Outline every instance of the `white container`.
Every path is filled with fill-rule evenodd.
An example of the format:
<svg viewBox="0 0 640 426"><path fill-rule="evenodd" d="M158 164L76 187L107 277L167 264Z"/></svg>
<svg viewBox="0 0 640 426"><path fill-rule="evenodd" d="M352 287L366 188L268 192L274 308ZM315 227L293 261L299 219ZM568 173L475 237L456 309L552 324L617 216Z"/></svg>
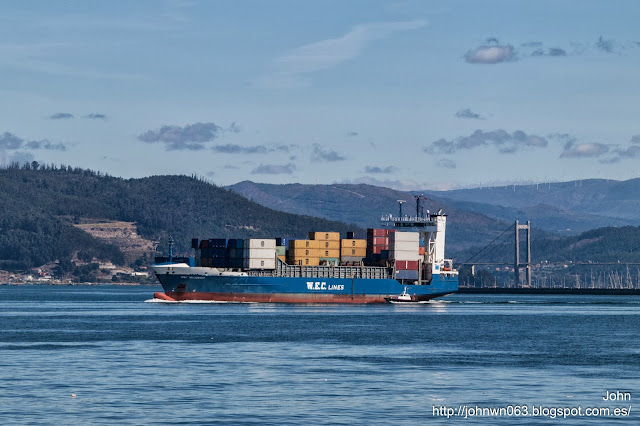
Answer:
<svg viewBox="0 0 640 426"><path fill-rule="evenodd" d="M396 242L414 242L419 243L419 232L394 232L389 234L389 244L392 245Z"/></svg>
<svg viewBox="0 0 640 426"><path fill-rule="evenodd" d="M243 261L243 267L246 269L275 269L276 261L275 263L275 257L270 259L255 259L253 258L249 259L245 258Z"/></svg>
<svg viewBox="0 0 640 426"><path fill-rule="evenodd" d="M423 256L420 255L417 250L411 250L409 251L404 250L400 251L389 251L389 258L393 260L418 261L422 260Z"/></svg>
<svg viewBox="0 0 640 426"><path fill-rule="evenodd" d="M275 248L276 246L276 240L274 239L245 239L244 242L244 248Z"/></svg>
<svg viewBox="0 0 640 426"><path fill-rule="evenodd" d="M403 250L413 250L417 251L419 250L419 246L417 241L415 242L407 242L397 241L393 243L395 244L390 244L389 249L390 250L398 251L398 250L402 251Z"/></svg>
<svg viewBox="0 0 640 426"><path fill-rule="evenodd" d="M275 246L272 248L251 248L245 247L243 251L243 258L249 258L254 259L252 258L267 259L274 259L276 255L276 250Z"/></svg>

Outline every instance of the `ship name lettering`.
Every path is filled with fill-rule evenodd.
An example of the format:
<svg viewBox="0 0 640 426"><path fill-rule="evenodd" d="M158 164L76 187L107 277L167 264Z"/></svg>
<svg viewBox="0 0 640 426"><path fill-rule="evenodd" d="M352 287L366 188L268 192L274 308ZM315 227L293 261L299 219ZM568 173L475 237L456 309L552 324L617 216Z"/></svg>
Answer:
<svg viewBox="0 0 640 426"><path fill-rule="evenodd" d="M329 288L329 290L344 290L344 285L330 285Z"/></svg>
<svg viewBox="0 0 640 426"><path fill-rule="evenodd" d="M309 282L306 282L308 291L309 290L327 290L327 287L326 282L313 282L307 281Z"/></svg>

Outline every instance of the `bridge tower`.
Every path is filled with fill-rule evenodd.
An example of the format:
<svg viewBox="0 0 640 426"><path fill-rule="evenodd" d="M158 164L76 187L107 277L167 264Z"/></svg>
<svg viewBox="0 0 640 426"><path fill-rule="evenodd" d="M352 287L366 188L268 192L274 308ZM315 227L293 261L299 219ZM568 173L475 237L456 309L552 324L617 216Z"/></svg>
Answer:
<svg viewBox="0 0 640 426"><path fill-rule="evenodd" d="M531 233L530 220L526 224L520 224L516 219L515 224L515 260L514 264L515 282L516 287L520 287L520 267L525 267L526 277L528 287L531 287L531 245L530 241ZM519 232L521 229L526 231L526 262L520 262L520 245Z"/></svg>

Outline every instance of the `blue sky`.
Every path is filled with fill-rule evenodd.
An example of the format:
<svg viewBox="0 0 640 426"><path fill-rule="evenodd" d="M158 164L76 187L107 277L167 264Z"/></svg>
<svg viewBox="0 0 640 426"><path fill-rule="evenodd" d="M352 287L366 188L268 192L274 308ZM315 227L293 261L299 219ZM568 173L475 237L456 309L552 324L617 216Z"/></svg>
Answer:
<svg viewBox="0 0 640 426"><path fill-rule="evenodd" d="M279 1L269 1L1 2L0 12L0 163L34 161L89 168L125 178L164 174L198 174L222 186L245 180L272 183L369 183L403 189L442 189L486 185L602 178L623 180L638 177L640 154L640 32L637 28L640 5L637 1Z"/></svg>

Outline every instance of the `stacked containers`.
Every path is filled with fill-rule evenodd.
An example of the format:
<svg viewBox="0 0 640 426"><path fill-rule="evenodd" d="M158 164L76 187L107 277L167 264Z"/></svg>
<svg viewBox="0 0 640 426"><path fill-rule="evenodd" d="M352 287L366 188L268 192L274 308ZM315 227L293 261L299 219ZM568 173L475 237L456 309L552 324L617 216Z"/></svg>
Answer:
<svg viewBox="0 0 640 426"><path fill-rule="evenodd" d="M362 258L366 257L367 247L367 241L362 239L342 239L340 246L340 257L342 262L360 262Z"/></svg>
<svg viewBox="0 0 640 426"><path fill-rule="evenodd" d="M243 259L244 255L244 239L230 239L227 244L228 266L230 268L242 268L244 265Z"/></svg>
<svg viewBox="0 0 640 426"><path fill-rule="evenodd" d="M318 266L319 264L320 253L319 248L319 241L311 240L289 240L288 262L295 265L312 266Z"/></svg>
<svg viewBox="0 0 640 426"><path fill-rule="evenodd" d="M243 258L243 267L246 269L275 269L276 247L276 243L275 239L244 239Z"/></svg>
<svg viewBox="0 0 640 426"><path fill-rule="evenodd" d="M381 258L385 258L388 256L382 256L386 254L389 249L389 236L396 231L392 229L380 229L368 228L367 231L367 249L366 253L368 258L376 257L372 255L380 255Z"/></svg>
<svg viewBox="0 0 640 426"><path fill-rule="evenodd" d="M281 261L286 262L286 255L287 247L289 239L287 238L281 238L281 237L275 239L276 243L276 252L277 256Z"/></svg>
<svg viewBox="0 0 640 426"><path fill-rule="evenodd" d="M227 255L226 251L227 241L226 239L211 239L200 241L200 260L201 266L209 267L227 268Z"/></svg>
<svg viewBox="0 0 640 426"><path fill-rule="evenodd" d="M418 280L418 275L419 265L421 258L419 251L419 234L415 232L395 232L390 235L389 240L389 258L395 261L396 279L403 279Z"/></svg>
<svg viewBox="0 0 640 426"><path fill-rule="evenodd" d="M318 241L319 259L320 262L324 261L330 263L336 264L339 262L340 254L340 236L339 232L309 232L309 240Z"/></svg>

